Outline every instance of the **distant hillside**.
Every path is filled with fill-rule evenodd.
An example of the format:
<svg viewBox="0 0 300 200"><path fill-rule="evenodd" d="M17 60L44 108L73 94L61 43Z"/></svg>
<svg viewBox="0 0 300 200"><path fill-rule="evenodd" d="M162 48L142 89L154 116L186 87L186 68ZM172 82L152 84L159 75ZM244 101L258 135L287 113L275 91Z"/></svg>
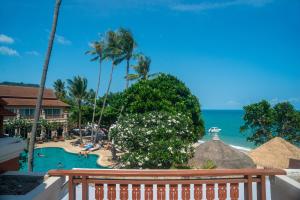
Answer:
<svg viewBox="0 0 300 200"><path fill-rule="evenodd" d="M0 85L4 85L17 86L33 87L39 87L39 85L37 84L30 84L21 82L17 83L19 82L13 82L3 81L5 82L1 82Z"/></svg>

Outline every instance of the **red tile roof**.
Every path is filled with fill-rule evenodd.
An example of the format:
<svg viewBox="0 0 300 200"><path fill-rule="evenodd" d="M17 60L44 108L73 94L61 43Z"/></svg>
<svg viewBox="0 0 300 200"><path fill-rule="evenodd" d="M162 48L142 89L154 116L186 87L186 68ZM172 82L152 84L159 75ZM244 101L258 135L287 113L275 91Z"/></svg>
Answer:
<svg viewBox="0 0 300 200"><path fill-rule="evenodd" d="M15 86L0 85L0 97L10 97L29 98L37 98L39 88L35 87L31 87ZM56 99L56 97L52 89L45 89L44 92L43 98L46 99Z"/></svg>
<svg viewBox="0 0 300 200"><path fill-rule="evenodd" d="M1 98L8 104L5 106L33 106L33 108L36 104L36 99L31 99L13 98ZM52 100L46 99L45 98L42 102L42 106L45 107L69 107L69 105L59 100L55 99L50 99Z"/></svg>
<svg viewBox="0 0 300 200"><path fill-rule="evenodd" d="M11 106L28 106L33 107L35 106L39 88L35 87L31 87L15 86L0 85L0 105ZM44 107L69 107L69 105L57 99L52 89L45 89L44 92L43 100L42 105Z"/></svg>

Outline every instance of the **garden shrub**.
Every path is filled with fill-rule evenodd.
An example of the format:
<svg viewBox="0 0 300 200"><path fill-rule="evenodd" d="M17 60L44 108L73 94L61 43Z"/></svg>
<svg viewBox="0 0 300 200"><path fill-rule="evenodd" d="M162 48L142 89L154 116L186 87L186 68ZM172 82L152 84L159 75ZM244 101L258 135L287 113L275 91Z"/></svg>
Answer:
<svg viewBox="0 0 300 200"><path fill-rule="evenodd" d="M111 138L115 141L115 145L122 153L120 161L122 166L128 168L169 168L175 165L184 165L192 155L193 151L192 145L199 135L193 130L193 121L185 115L181 113L155 112L129 114L121 116L117 123L111 126L110 131Z"/></svg>

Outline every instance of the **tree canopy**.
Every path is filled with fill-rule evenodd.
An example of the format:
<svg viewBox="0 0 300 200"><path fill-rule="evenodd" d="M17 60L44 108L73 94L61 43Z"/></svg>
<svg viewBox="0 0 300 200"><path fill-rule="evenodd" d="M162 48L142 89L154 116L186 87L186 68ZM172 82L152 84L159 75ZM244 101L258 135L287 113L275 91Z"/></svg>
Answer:
<svg viewBox="0 0 300 200"><path fill-rule="evenodd" d="M255 103L244 107L245 114L244 114L243 118L245 122L243 126L240 127L241 132L245 132L250 129L251 135L247 137L247 140L255 143L255 145L259 145L264 143L275 137L280 137L294 144L299 145L300 143L300 113L288 102L284 102L276 104L272 107L270 103L265 100L260 101L262 102Z"/></svg>
<svg viewBox="0 0 300 200"><path fill-rule="evenodd" d="M192 121L193 127L193 132L199 135L198 139L204 135L204 123L201 117L200 105L198 100L185 85L185 84L172 75L162 74L153 79L146 80L142 80L133 85L124 92L124 113L145 113L155 111L163 111L175 114L179 112L184 114L189 117Z"/></svg>

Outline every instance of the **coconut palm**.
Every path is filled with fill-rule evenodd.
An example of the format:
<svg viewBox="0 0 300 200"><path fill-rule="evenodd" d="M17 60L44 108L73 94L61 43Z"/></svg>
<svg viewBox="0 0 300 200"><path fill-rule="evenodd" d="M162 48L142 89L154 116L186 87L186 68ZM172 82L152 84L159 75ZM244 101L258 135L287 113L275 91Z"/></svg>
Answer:
<svg viewBox="0 0 300 200"><path fill-rule="evenodd" d="M65 82L60 79L57 79L54 83L53 85L55 92L56 97L61 100L65 100L66 94L65 86Z"/></svg>
<svg viewBox="0 0 300 200"><path fill-rule="evenodd" d="M120 41L121 47L123 52L122 53L124 57L123 59L127 60L126 61L126 76L124 77L128 77L129 73L130 61L133 55L134 50L136 47L137 46L132 34L129 30L122 28L121 27L118 31L118 33L120 36ZM129 81L127 78L126 80L126 89L127 89L129 85Z"/></svg>
<svg viewBox="0 0 300 200"><path fill-rule="evenodd" d="M61 0L56 0L53 18L52 26L50 35L49 40L48 47L43 67L42 77L41 78L39 90L36 104L35 113L30 139L28 151L28 170L30 173L33 169L33 162L34 148L36 133L37 128L39 119L43 96L45 85L47 74L50 59L53 45L54 41L57 24L60 6L61 4Z"/></svg>
<svg viewBox="0 0 300 200"><path fill-rule="evenodd" d="M92 120L92 130L91 137L93 137L94 133L94 123L95 119L96 103L96 99L97 101L100 85L101 79L102 63L104 59L104 57L103 53L105 46L105 44L102 38L99 42L97 41L92 44L92 49L86 52L86 54L89 54L93 56L94 57L90 60L93 61L99 61L99 65L98 80L96 88L96 93L95 93L93 109Z"/></svg>
<svg viewBox="0 0 300 200"><path fill-rule="evenodd" d="M101 126L101 122L103 115L104 109L106 105L107 98L110 91L112 81L114 70L117 65L123 61L122 52L123 52L121 48L120 41L121 41L120 36L117 32L112 31L108 31L106 34L106 39L105 44L106 42L106 47L104 51L105 57L105 59L107 59L111 61L111 68L109 81L108 85L103 102L98 123L98 127L100 128Z"/></svg>
<svg viewBox="0 0 300 200"><path fill-rule="evenodd" d="M150 71L150 67L151 61L150 57L145 56L145 55L140 54L136 56L136 57L138 61L137 65L132 67L136 72L136 74L130 74L127 76L127 80L135 80L139 79L146 80L150 77L156 74L149 74Z"/></svg>
<svg viewBox="0 0 300 200"><path fill-rule="evenodd" d="M81 107L83 102L86 98L88 94L87 89L87 79L79 76L76 76L72 79L74 80L69 79L67 80L68 84L68 88L70 97L74 99L78 109L78 120L80 139L82 143L81 121Z"/></svg>

